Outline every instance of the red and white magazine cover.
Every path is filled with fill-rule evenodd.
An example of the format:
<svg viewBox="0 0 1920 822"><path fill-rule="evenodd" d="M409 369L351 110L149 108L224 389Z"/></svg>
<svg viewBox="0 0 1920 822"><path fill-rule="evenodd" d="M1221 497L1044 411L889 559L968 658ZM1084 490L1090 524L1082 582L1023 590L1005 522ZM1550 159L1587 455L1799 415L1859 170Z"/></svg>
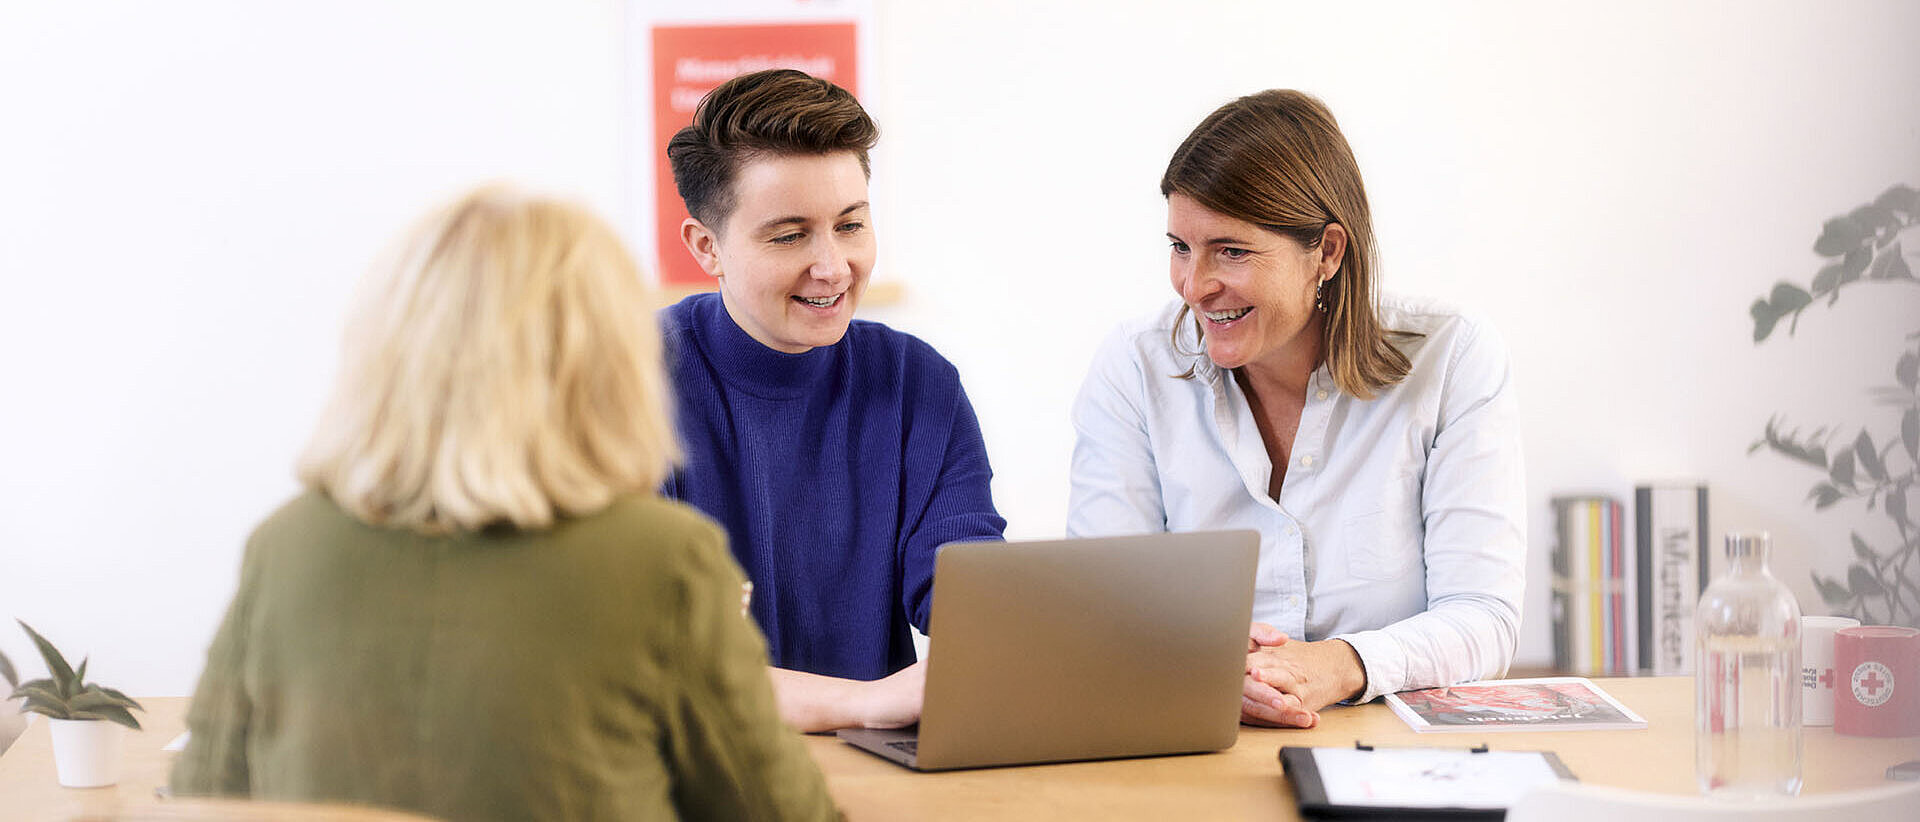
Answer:
<svg viewBox="0 0 1920 822"><path fill-rule="evenodd" d="M1646 721L1589 680L1579 676L1489 681L1411 691L1386 696L1389 706L1417 732L1498 731L1622 730L1646 728Z"/></svg>

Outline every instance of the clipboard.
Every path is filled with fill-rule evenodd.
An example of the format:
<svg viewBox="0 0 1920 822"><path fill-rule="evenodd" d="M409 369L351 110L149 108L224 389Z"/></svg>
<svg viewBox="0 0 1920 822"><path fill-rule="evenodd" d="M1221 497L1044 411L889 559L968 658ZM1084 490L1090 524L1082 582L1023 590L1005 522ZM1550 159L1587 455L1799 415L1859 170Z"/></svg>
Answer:
<svg viewBox="0 0 1920 822"><path fill-rule="evenodd" d="M1303 814L1312 818L1373 818L1453 820L1502 820L1507 809L1530 789L1576 778L1553 751L1491 751L1484 745L1472 748L1378 748L1357 743L1353 748L1284 746L1277 754Z"/></svg>

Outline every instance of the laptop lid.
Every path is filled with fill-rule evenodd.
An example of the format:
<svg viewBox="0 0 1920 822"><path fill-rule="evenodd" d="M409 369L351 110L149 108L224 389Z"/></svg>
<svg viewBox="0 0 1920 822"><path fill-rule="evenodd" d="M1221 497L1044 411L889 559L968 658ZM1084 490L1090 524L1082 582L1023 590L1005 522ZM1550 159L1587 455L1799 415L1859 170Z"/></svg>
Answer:
<svg viewBox="0 0 1920 822"><path fill-rule="evenodd" d="M915 767L925 770L1211 751L1231 747L1237 732L1259 540L1257 532L1240 530L1020 542L956 543L943 546L937 559L925 691Z"/></svg>

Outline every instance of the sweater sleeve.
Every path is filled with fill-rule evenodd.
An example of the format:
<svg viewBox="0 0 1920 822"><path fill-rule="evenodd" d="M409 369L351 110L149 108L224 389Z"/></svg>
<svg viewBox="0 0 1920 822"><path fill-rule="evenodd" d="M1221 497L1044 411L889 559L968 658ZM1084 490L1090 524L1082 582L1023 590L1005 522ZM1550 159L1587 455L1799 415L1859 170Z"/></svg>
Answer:
<svg viewBox="0 0 1920 822"><path fill-rule="evenodd" d="M187 726L192 736L175 763L170 776L171 791L180 796L208 795L245 797L251 794L251 772L246 749L253 705L242 681L247 652L246 636L251 604L258 591L260 557L255 542L250 540L242 564L240 585L213 640L187 716Z"/></svg>
<svg viewBox="0 0 1920 822"><path fill-rule="evenodd" d="M991 497L991 470L979 421L955 373L953 377L953 410L945 438L931 451L937 460L927 503L901 541L899 550L902 608L916 628L928 634L934 569L939 546L956 540L1003 540L1006 521L998 514ZM910 454L918 458L917 443L911 443Z"/></svg>
<svg viewBox="0 0 1920 822"><path fill-rule="evenodd" d="M674 679L680 690L666 723L671 732L664 745L674 779L673 800L681 819L833 819L839 816L828 794L823 776L804 748L799 735L780 721L774 699L764 642L742 610L743 575L728 556L723 538L718 531L696 538L680 611L686 624L672 659L679 664Z"/></svg>

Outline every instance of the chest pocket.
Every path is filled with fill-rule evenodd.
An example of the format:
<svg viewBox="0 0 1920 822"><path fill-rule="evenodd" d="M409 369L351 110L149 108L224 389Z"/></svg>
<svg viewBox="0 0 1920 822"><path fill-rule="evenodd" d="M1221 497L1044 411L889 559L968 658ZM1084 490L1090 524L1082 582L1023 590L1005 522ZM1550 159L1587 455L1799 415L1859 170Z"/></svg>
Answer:
<svg viewBox="0 0 1920 822"><path fill-rule="evenodd" d="M1347 557L1349 573L1356 578L1368 580L1390 580L1399 578L1420 565L1423 550L1424 530L1420 492L1420 477L1415 473L1393 479L1380 489L1378 509L1347 519L1342 528L1342 551Z"/></svg>

